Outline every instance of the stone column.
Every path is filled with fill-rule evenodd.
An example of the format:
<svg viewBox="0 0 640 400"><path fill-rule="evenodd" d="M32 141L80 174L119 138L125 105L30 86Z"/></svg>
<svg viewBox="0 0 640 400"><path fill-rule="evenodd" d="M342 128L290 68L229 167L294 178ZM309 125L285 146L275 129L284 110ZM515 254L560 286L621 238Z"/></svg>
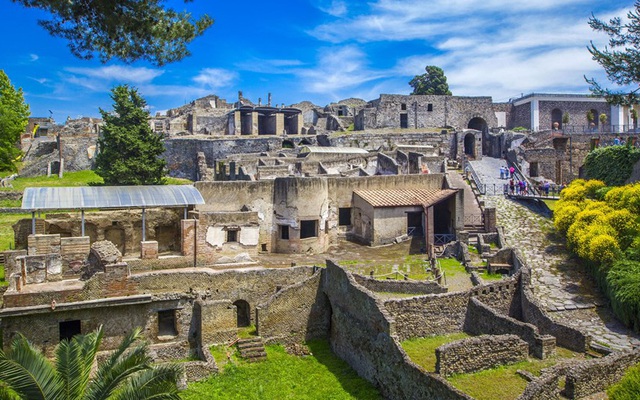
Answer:
<svg viewBox="0 0 640 400"><path fill-rule="evenodd" d="M535 132L539 130L539 101L533 98L530 104L531 104L531 130Z"/></svg>
<svg viewBox="0 0 640 400"><path fill-rule="evenodd" d="M195 251L195 231L196 219L190 219L188 220L181 220L181 252L183 256L193 256Z"/></svg>
<svg viewBox="0 0 640 400"><path fill-rule="evenodd" d="M283 135L284 133L284 114L281 112L279 112L275 114L276 119L275 124L275 134L278 135Z"/></svg>
<svg viewBox="0 0 640 400"><path fill-rule="evenodd" d="M259 123L258 125L259 116L258 112L254 111L251 114L252 121L251 126L251 135L259 135Z"/></svg>
<svg viewBox="0 0 640 400"><path fill-rule="evenodd" d="M141 244L141 259L157 259L158 257L158 242L156 241L142 241Z"/></svg>
<svg viewBox="0 0 640 400"><path fill-rule="evenodd" d="M496 210L495 208L485 208L484 213L484 223L485 231L488 232L492 232L496 230L497 221Z"/></svg>

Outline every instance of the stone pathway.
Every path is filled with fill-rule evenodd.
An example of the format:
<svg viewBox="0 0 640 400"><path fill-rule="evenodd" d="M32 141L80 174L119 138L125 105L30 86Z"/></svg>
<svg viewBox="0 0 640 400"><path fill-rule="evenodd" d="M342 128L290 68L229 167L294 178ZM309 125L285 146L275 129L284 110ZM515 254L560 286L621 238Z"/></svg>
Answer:
<svg viewBox="0 0 640 400"><path fill-rule="evenodd" d="M550 213L547 208L534 201L514 201L501 196L484 196L486 207L496 207L497 213L498 225L503 226L506 240L509 245L519 249L525 261L532 271L532 285L535 295L552 318L572 325L590 334L595 342L614 349L629 349L633 346L640 346L640 337L625 327L614 317L606 299L599 291L591 276L579 260L573 258L565 246L563 238L555 233ZM485 158L474 162L474 168L485 173L496 167L494 159Z"/></svg>
<svg viewBox="0 0 640 400"><path fill-rule="evenodd" d="M500 179L500 167L507 165L506 161L496 158L484 157L480 160L476 160L470 161L471 164L482 183L486 185L486 190L488 195L492 195L496 194L501 195L504 190L503 186L508 183L508 179Z"/></svg>

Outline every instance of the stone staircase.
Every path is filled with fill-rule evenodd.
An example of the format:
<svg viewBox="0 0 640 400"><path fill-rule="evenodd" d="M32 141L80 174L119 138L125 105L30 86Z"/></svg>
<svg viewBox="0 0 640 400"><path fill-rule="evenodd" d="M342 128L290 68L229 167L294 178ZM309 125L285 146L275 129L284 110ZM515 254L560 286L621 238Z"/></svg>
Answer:
<svg viewBox="0 0 640 400"><path fill-rule="evenodd" d="M253 337L255 338L239 339L236 344L240 354L240 356L250 362L256 362L266 360L267 356L262 338L260 337Z"/></svg>

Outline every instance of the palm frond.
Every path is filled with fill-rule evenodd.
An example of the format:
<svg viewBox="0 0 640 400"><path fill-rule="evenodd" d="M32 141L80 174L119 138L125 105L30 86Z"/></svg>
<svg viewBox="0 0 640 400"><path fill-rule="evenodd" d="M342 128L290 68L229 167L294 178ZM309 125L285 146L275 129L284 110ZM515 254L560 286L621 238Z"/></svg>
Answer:
<svg viewBox="0 0 640 400"><path fill-rule="evenodd" d="M102 325L97 331L84 335L77 335L70 341L62 341L56 349L56 367L58 374L63 382L65 395L67 399L77 399L81 398L85 391L89 381L93 362L102 338Z"/></svg>
<svg viewBox="0 0 640 400"><path fill-rule="evenodd" d="M116 391L129 377L137 372L150 368L151 360L147 353L147 347L144 342L129 350L128 348L134 341L140 337L140 330L137 329L126 337L118 348L108 359L108 360L100 365L94 378L89 385L86 400L97 400L106 398Z"/></svg>
<svg viewBox="0 0 640 400"><path fill-rule="evenodd" d="M182 367L177 364L163 364L153 368L137 373L129 379L123 389L116 394L115 399L120 400L176 400L180 398L178 394L177 382L182 373Z"/></svg>
<svg viewBox="0 0 640 400"><path fill-rule="evenodd" d="M0 351L0 380L9 388L22 398L32 400L61 398L63 392L62 383L53 366L24 336L18 334L12 341L9 354Z"/></svg>

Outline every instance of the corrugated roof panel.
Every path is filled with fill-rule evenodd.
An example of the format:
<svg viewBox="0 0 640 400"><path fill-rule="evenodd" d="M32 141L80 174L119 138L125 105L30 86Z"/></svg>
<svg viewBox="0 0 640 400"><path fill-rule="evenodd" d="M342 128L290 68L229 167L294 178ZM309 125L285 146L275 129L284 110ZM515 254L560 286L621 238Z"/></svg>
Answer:
<svg viewBox="0 0 640 400"><path fill-rule="evenodd" d="M369 152L364 149L353 147L344 147L322 146L303 146L300 151L301 154L310 153L324 153L347 154L368 154Z"/></svg>
<svg viewBox="0 0 640 400"><path fill-rule="evenodd" d="M431 190L417 189L384 189L382 190L357 190L353 192L374 207L390 207L413 206L431 206L443 200L456 193L458 190L450 189L435 189Z"/></svg>
<svg viewBox="0 0 640 400"><path fill-rule="evenodd" d="M200 192L194 186L188 185L163 185L161 186L107 186L85 187L48 187L26 188L23 195L22 209L33 210L79 209L132 208L167 207L172 207L205 204Z"/></svg>

